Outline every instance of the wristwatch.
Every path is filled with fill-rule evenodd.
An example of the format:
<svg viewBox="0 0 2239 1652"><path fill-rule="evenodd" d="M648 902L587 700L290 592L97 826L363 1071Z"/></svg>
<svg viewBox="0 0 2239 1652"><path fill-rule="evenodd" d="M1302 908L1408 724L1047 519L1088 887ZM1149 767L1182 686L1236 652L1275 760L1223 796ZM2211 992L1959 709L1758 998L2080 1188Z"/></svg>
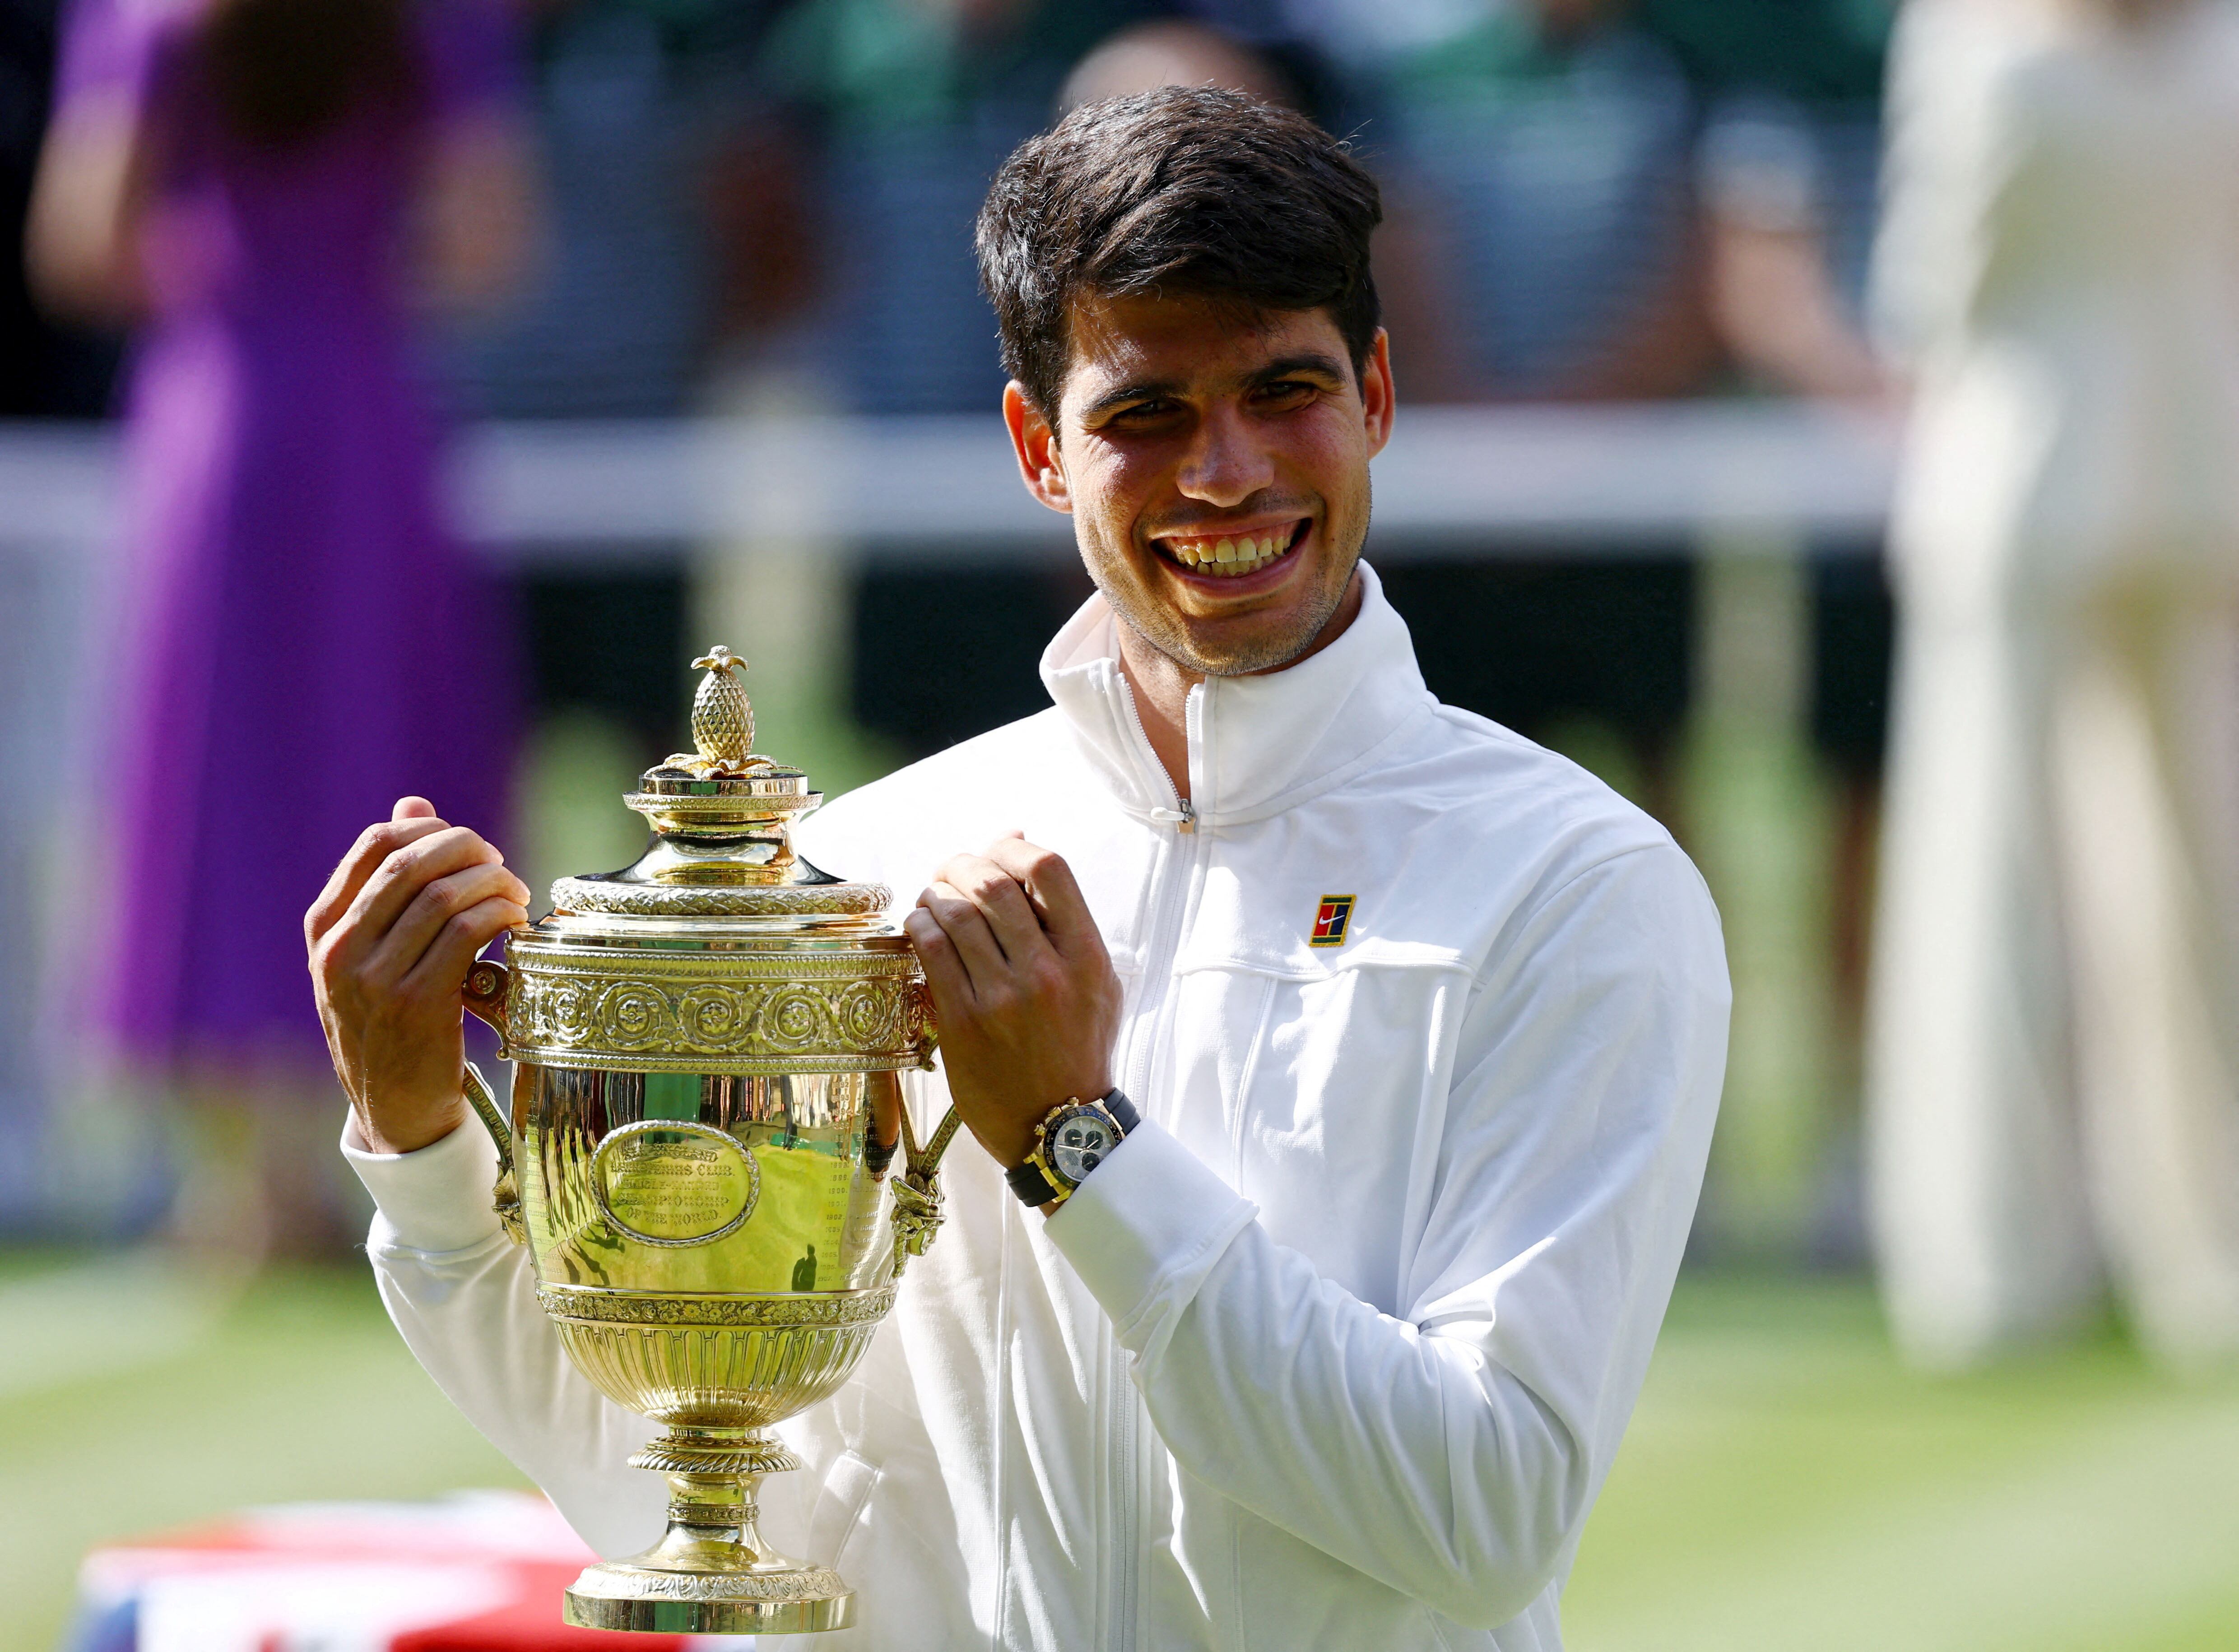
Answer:
<svg viewBox="0 0 2239 1652"><path fill-rule="evenodd" d="M1007 1172L1007 1183L1024 1204L1035 1208L1068 1199L1083 1180L1140 1122L1136 1108L1116 1087L1100 1098L1088 1101L1072 1097L1053 1108L1035 1127L1035 1145L1026 1162Z"/></svg>

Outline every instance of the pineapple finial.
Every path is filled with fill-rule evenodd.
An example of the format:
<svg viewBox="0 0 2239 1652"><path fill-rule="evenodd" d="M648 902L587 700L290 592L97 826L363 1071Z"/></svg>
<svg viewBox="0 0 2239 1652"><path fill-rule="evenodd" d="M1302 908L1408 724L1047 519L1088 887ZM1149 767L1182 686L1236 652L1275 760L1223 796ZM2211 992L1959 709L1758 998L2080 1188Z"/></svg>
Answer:
<svg viewBox="0 0 2239 1652"><path fill-rule="evenodd" d="M690 724L700 762L712 768L738 769L747 764L756 733L752 707L741 680L747 661L733 654L728 647L718 644L692 664L708 672L697 688Z"/></svg>

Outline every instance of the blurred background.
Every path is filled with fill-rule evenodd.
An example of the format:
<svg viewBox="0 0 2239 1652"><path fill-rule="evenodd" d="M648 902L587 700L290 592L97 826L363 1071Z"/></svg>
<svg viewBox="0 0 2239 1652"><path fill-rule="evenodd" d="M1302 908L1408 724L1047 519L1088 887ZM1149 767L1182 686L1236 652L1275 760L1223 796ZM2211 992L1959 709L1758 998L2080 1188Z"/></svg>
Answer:
<svg viewBox="0 0 2239 1652"><path fill-rule="evenodd" d="M1088 588L1065 525L1024 498L994 409L1002 382L969 249L972 215L1002 156L1073 103L1169 81L1240 86L1345 134L1386 190L1376 257L1403 404L1368 547L1437 693L1568 754L1670 826L1704 871L1724 915L1737 992L1731 1063L1710 1180L1669 1328L1565 1609L1577 1649L2209 1649L2239 1644L2239 1097L2229 950L2239 772L2239 23L2226 1L1775 0L0 0L0 1525L30 1595L0 1618L0 1647L119 1646L88 1549L268 1504L520 1483L411 1364L348 1249L364 1231L302 965L300 914L357 829L409 790L501 840L531 885L633 859L640 831L619 795L685 737L692 656L719 640L747 656L763 746L834 794L1043 704L1036 658Z"/></svg>

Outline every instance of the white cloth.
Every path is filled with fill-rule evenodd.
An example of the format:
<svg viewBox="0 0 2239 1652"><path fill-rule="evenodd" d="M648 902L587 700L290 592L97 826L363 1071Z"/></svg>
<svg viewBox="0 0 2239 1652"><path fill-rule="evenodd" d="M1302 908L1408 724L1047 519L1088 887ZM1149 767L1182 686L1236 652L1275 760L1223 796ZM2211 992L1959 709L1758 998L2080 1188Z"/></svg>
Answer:
<svg viewBox="0 0 2239 1652"><path fill-rule="evenodd" d="M1370 574L1363 612L1331 647L1280 674L1206 682L1187 715L1196 830L1186 833L1117 666L1112 617L1093 600L1053 642L1043 669L1056 708L958 746L840 800L802 834L818 865L914 895L945 858L1016 828L1069 859L1127 992L1116 1071L1146 1120L1052 1219L1025 1211L967 1138L946 1169L949 1219L844 1391L782 1430L810 1465L772 1486L771 1540L842 1566L858 1588L860 1627L829 1643L872 1647L1555 1649L1559 1588L1641 1383L1693 1211L1721 1079L1728 993L1715 912L1695 872L1662 829L1571 764L1427 693L1404 627ZM354 1156L382 1208L370 1247L392 1315L435 1379L604 1553L642 1548L659 1530L662 1487L621 1460L648 1431L572 1372L531 1298L527 1259L463 1211L486 1205L490 1151L465 1131L401 1159ZM1307 945L1318 905L1330 892L1358 898L1342 947ZM927 1122L946 1103L929 1076L911 1099Z"/></svg>
<svg viewBox="0 0 2239 1652"><path fill-rule="evenodd" d="M2122 1289L2149 1343L2177 1360L2239 1348L2239 1066L2234 1066L2230 841L2239 820L2239 680L2233 612L2239 578L2239 11L2222 3L2177 8L2148 26L2087 30L2071 11L1993 0L1915 0L1893 49L1889 212L1877 264L1882 312L1917 369L1918 393L1892 534L1903 614L1867 1074L1872 1205L1885 1293L1898 1337L1922 1360L1957 1364L2061 1327L2090 1309L2103 1265Z"/></svg>

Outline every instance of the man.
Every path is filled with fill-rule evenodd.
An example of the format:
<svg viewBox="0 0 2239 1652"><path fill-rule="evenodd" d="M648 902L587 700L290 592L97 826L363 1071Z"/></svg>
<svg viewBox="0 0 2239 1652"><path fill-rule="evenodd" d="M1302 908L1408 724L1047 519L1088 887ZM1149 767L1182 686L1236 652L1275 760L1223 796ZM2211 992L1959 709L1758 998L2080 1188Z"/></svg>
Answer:
<svg viewBox="0 0 2239 1652"><path fill-rule="evenodd" d="M1055 707L915 766L834 805L804 841L819 865L925 892L906 918L940 1013L944 1073L914 1100L929 1121L947 1090L985 1151L951 1154L947 1224L847 1388L786 1431L807 1463L799 1510L773 1509L769 1536L856 1578L862 1647L1554 1648L1559 1587L1639 1386L1693 1211L1721 1074L1727 993L1714 912L1692 869L1662 831L1564 760L1432 698L1367 567L1368 462L1391 429L1393 381L1367 262L1377 191L1339 147L1301 118L1226 92L1170 90L1086 106L1015 153L993 186L978 240L1012 377L1004 411L1029 491L1071 515L1099 593L1049 647L1043 670ZM382 1207L369 1246L394 1317L438 1382L606 1553L635 1549L660 1527L661 1481L621 1465L651 1426L606 1402L568 1366L488 1208L490 1150L460 1118L456 990L475 948L523 916L528 893L488 846L411 799L355 848L309 918L316 974L355 1118L348 1147ZM1074 1188L1006 1186L1054 1108L1119 1088L1141 1118Z"/></svg>
<svg viewBox="0 0 2239 1652"><path fill-rule="evenodd" d="M1889 542L1902 627L1866 1052L1867 1170L1879 1278L1897 1346L1930 1367L1965 1367L2096 1325L2110 1288L2144 1350L2178 1369L2239 1362L2239 703L2232 693L2239 627L2239 7L2109 0L2076 8L1921 0L1900 17L1892 56L1888 205L1876 252L1876 308L1914 383Z"/></svg>

